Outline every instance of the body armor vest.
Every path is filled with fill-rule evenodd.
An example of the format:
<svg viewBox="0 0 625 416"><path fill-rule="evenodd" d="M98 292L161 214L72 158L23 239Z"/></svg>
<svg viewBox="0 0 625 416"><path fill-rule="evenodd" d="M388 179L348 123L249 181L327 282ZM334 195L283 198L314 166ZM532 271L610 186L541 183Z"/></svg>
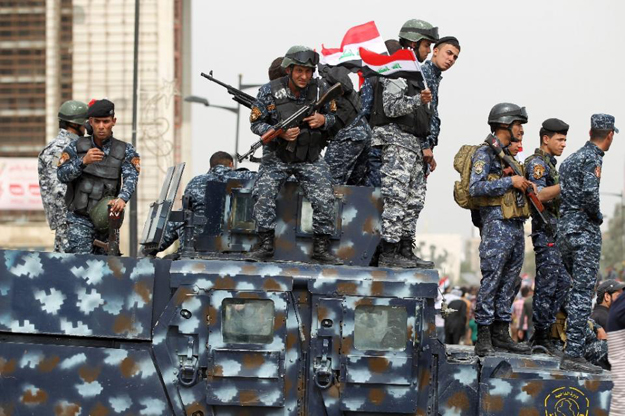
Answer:
<svg viewBox="0 0 625 416"><path fill-rule="evenodd" d="M327 144L327 133L318 129L310 129L306 123L300 125L300 133L296 140L296 147L294 152L287 151L286 148L289 142L279 137L274 141L275 145L276 154L282 161L287 163L298 162L314 162L319 158L321 151ZM307 89L307 95L304 103L300 104L288 97L286 93L280 90L288 89L288 78L284 77L271 82L271 89L279 119L283 120L287 118L304 106L315 102L318 97L318 85L316 80L312 80Z"/></svg>
<svg viewBox="0 0 625 416"><path fill-rule="evenodd" d="M559 184L559 174L556 168L552 163L549 155L540 149L536 149L534 154L533 154L527 158L524 164L526 171L530 163L537 157L541 159L549 169L549 174L547 180L547 186L553 186ZM561 201L560 195L549 201L542 203L551 214L557 218L559 218L559 209ZM534 172L527 172L528 175L532 175Z"/></svg>
<svg viewBox="0 0 625 416"><path fill-rule="evenodd" d="M121 185L121 167L125 157L126 147L126 143L111 137L111 145L109 154L104 157L102 161L87 165L80 176L68 185L65 200L69 210L82 215L89 215L89 211L104 197L109 196L115 197L118 193ZM93 146L92 144L91 137L82 137L77 140L76 145L78 158L82 159Z"/></svg>
<svg viewBox="0 0 625 416"><path fill-rule="evenodd" d="M383 83L379 80L375 83L374 90L374 97L373 106L370 118L370 123L372 127L386 125L392 123L396 124L404 131L420 138L426 138L430 133L430 128L431 110L425 105L421 105L412 113L400 117L392 118L385 115L383 107ZM408 87L406 95L412 97L417 95L424 88L423 84L416 81L406 80Z"/></svg>

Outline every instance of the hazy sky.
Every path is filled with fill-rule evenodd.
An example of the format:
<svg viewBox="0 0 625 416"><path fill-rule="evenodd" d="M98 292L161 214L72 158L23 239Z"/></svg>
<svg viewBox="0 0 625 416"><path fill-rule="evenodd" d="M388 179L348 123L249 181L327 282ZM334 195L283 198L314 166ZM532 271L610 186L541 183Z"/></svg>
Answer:
<svg viewBox="0 0 625 416"><path fill-rule="evenodd" d="M303 44L320 50L322 42L327 47L339 47L347 28L374 20L383 38L396 38L402 23L411 18L423 19L439 27L440 36L453 35L459 39L462 50L456 65L444 74L439 93L439 111L442 123L439 145L434 152L439 168L429 177L426 204L418 224L418 233L461 233L468 236L472 229L469 212L458 207L453 200L453 183L460 177L452 167L454 154L464 144L479 144L488 134L487 115L494 104L505 101L525 106L529 114L529 122L525 127L524 152L529 155L539 143L538 131L543 120L556 116L570 124L567 147L560 161L586 142L592 113L602 112L613 113L621 130L604 159L601 184L601 192L621 193L624 187L625 165L625 83L624 79L625 2L601 0L589 1L570 0L480 1L390 2L370 1L252 2L192 0L192 94L207 97L213 105L236 105L224 89L202 78L199 74L213 69L215 77L236 86L238 73L243 73L243 83L260 84L267 81L267 68L275 57L282 56L291 45ZM236 116L229 112L196 104L193 108L193 172L199 174L208 170L208 157L218 149L234 153ZM239 152L244 152L257 137L250 133L247 110L242 112ZM602 194L602 211L610 217L618 198ZM255 170L257 165L243 165ZM246 91L255 96L256 90Z"/></svg>

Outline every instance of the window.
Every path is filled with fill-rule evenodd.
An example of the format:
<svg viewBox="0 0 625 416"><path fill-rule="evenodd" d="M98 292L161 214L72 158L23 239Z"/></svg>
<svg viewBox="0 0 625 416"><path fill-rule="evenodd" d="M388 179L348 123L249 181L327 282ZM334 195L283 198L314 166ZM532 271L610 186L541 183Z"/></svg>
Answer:
<svg viewBox="0 0 625 416"><path fill-rule="evenodd" d="M235 192L231 193L231 210L230 215L231 221L230 230L247 231L255 231L255 223L253 217L253 213L254 201L250 193Z"/></svg>
<svg viewBox="0 0 625 416"><path fill-rule="evenodd" d="M405 350L407 339L407 312L405 307L401 306L393 306L361 305L356 308L355 313L354 346L361 351L372 350L382 351Z"/></svg>
<svg viewBox="0 0 625 416"><path fill-rule="evenodd" d="M299 199L297 226L297 234L301 236L314 234L313 225L313 209L311 204L307 198L300 194ZM334 211L335 215L334 220L334 235L331 237L339 237L341 233L341 223L340 219L342 214L342 204L340 199L336 197L335 202Z"/></svg>
<svg viewBox="0 0 625 416"><path fill-rule="evenodd" d="M223 300L222 305L222 330L223 338L225 343L240 343L269 344L273 342L274 332L274 327L275 309L273 301L264 299L241 299L232 298Z"/></svg>

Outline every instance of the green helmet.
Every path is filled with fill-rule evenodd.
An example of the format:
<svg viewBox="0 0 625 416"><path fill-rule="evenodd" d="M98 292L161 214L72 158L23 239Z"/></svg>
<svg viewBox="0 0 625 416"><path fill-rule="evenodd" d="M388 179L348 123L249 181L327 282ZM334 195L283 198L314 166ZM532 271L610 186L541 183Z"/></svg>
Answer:
<svg viewBox="0 0 625 416"><path fill-rule="evenodd" d="M89 215L96 231L101 233L109 231L109 205L108 205L110 201L116 199L115 197L109 196L104 197L89 211Z"/></svg>
<svg viewBox="0 0 625 416"><path fill-rule="evenodd" d="M424 39L434 42L438 40L439 37L438 32L438 28L425 21L416 19L412 19L405 22L399 33L399 37L413 42L417 42Z"/></svg>
<svg viewBox="0 0 625 416"><path fill-rule="evenodd" d="M281 64L281 68L286 68L292 65L298 65L315 69L319 61L319 57L318 53L309 48L305 46L292 46L287 52Z"/></svg>
<svg viewBox="0 0 625 416"><path fill-rule="evenodd" d="M62 120L80 125L86 124L87 120L87 115L88 107L86 103L74 100L70 100L63 103L59 109L58 116L59 120Z"/></svg>

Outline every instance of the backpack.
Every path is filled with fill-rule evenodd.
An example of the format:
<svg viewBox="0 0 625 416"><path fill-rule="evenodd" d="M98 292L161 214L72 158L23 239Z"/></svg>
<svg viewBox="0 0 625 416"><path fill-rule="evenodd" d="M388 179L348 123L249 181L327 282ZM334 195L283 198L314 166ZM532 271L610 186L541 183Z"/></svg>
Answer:
<svg viewBox="0 0 625 416"><path fill-rule="evenodd" d="M454 157L454 161L453 165L455 170L460 173L461 181L455 181L454 186L454 201L461 207L467 209L477 209L478 207L474 202L469 193L469 188L472 165L472 157L480 145L463 145L459 150Z"/></svg>

